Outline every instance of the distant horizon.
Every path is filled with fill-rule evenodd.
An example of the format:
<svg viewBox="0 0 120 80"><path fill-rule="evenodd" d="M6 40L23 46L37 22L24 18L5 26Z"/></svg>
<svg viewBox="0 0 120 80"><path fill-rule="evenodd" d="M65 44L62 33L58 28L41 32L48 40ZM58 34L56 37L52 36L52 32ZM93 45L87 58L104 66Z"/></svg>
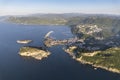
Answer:
<svg viewBox="0 0 120 80"><path fill-rule="evenodd" d="M120 0L0 0L0 16L11 15L26 15L40 13L50 13L48 14L54 13L58 14L65 13L76 13L93 14L105 14L116 15L120 15Z"/></svg>
<svg viewBox="0 0 120 80"><path fill-rule="evenodd" d="M79 14L83 15L81 14L86 15L107 15L120 16L120 14L110 14L98 13L75 13L77 12L73 13L75 12L69 12L71 13L67 12L65 13L34 13L22 14L13 14L9 15L11 14L7 15L0 15L1 16L24 16L35 15L39 14L37 15L42 14L40 15L49 14Z"/></svg>
<svg viewBox="0 0 120 80"><path fill-rule="evenodd" d="M36 14L34 15L39 14L84 14L88 15L86 14L91 15L120 15L120 14L114 13L89 13L77 12L63 12L65 13L59 12L55 12L57 13L53 12L48 13L46 12L47 13L43 12L39 13L40 12L36 13L30 13L18 14L6 14L0 15L1 16L23 16L32 15Z"/></svg>

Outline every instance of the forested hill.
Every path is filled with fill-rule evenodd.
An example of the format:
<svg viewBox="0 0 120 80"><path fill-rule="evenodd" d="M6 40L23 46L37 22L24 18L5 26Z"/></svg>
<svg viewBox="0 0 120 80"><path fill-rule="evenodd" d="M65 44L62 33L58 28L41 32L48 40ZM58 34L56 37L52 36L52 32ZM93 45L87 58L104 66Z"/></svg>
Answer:
<svg viewBox="0 0 120 80"><path fill-rule="evenodd" d="M116 26L116 27L120 25L120 16L106 15L93 15L85 14L71 13L68 13L64 14L36 14L25 16L11 16L7 19L5 20L7 21L15 23L24 24L31 24L46 25L71 25L86 24L93 24L100 25L100 26L104 24L106 26Z"/></svg>
<svg viewBox="0 0 120 80"><path fill-rule="evenodd" d="M77 14L67 13L65 14L34 14L26 16L11 16L5 21L14 22L12 23L26 24L32 24L37 25L35 24L40 25L64 25L68 22L69 18L70 18L82 15L83 14L79 14L75 13Z"/></svg>

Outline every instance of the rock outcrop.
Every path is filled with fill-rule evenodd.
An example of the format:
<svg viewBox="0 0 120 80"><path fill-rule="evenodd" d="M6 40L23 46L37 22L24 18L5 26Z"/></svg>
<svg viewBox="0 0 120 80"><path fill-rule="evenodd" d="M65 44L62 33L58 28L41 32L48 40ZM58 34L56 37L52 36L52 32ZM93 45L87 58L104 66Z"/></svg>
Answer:
<svg viewBox="0 0 120 80"><path fill-rule="evenodd" d="M33 41L31 40L17 40L17 43L23 44L27 44Z"/></svg>
<svg viewBox="0 0 120 80"><path fill-rule="evenodd" d="M34 59L40 60L46 57L48 57L49 54L50 56L50 52L46 50L41 47L40 48L36 47L22 47L21 49L20 47L19 55L29 57L36 58Z"/></svg>

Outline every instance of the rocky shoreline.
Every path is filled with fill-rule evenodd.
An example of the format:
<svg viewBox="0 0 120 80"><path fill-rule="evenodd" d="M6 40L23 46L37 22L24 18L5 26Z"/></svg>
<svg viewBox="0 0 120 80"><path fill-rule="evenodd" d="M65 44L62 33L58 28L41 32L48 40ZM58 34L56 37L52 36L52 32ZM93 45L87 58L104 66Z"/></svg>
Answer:
<svg viewBox="0 0 120 80"><path fill-rule="evenodd" d="M73 52L70 51L70 49L64 49L63 47L63 50L67 53L74 59L76 59L76 58ZM77 48L75 46L70 48L72 49L72 50Z"/></svg>
<svg viewBox="0 0 120 80"><path fill-rule="evenodd" d="M93 64L92 62L87 62L89 61L82 60L82 56L79 58L75 58L75 60L83 64L88 64L96 68L100 68L114 73L119 73L120 75L120 70L119 70L115 68L109 68L104 66L98 65Z"/></svg>
<svg viewBox="0 0 120 80"><path fill-rule="evenodd" d="M50 54L50 52L41 48L33 47L24 47L20 48L19 54L20 56L31 57L35 59L40 60L49 56Z"/></svg>
<svg viewBox="0 0 120 80"><path fill-rule="evenodd" d="M27 44L32 42L32 40L17 40L17 43L22 44Z"/></svg>
<svg viewBox="0 0 120 80"><path fill-rule="evenodd" d="M77 57L73 56L73 52L69 50L65 49L63 50L70 55L71 57L72 55L72 58L79 62L83 64L87 64L92 66L96 68L94 69L100 68L111 72L120 74L120 70L119 70L115 68L110 68L112 67L109 68L101 65L97 65L91 62L83 60L82 57L82 56L79 58L75 58Z"/></svg>

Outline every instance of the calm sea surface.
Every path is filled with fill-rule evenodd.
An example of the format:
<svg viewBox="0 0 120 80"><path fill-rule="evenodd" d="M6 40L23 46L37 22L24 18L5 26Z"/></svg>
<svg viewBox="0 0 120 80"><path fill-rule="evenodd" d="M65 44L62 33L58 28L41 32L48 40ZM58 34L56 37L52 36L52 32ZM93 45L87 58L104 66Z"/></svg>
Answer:
<svg viewBox="0 0 120 80"><path fill-rule="evenodd" d="M84 65L74 60L66 53L62 50L62 47L64 46L57 46L49 48L47 49L52 53L49 57L44 59L40 61L36 60L32 58L27 58L19 56L18 54L20 47L25 46L44 46L42 40L43 42L44 35L49 31L55 31L50 35L54 37L52 38L59 39L72 38L73 36L68 26L52 26L26 25L22 25L7 23L2 23L1 21L0 26L0 80L120 80L120 75L107 71L100 69L94 70L94 68L88 65ZM33 40L33 42L29 44L25 45L19 44L16 43L16 40L20 40L22 39L29 39Z"/></svg>

